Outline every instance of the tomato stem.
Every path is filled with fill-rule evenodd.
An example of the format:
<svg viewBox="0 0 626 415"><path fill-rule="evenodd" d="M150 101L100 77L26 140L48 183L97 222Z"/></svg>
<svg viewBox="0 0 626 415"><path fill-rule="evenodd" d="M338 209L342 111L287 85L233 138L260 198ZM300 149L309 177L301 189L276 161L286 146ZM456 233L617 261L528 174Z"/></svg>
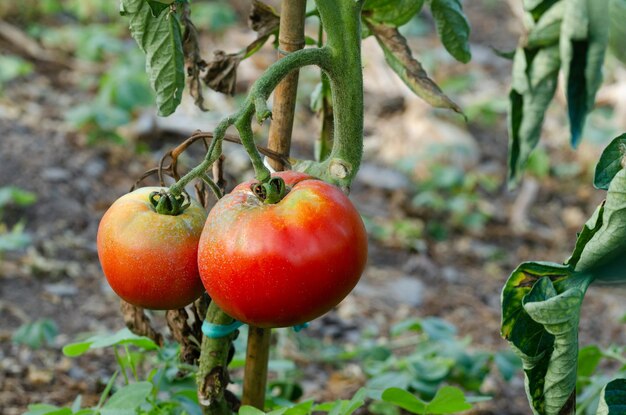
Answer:
<svg viewBox="0 0 626 415"><path fill-rule="evenodd" d="M273 177L266 183L254 183L251 187L252 192L265 204L275 204L281 201L287 195L287 188L283 179L279 177Z"/></svg>
<svg viewBox="0 0 626 415"><path fill-rule="evenodd" d="M160 190L162 191L150 193L149 198L151 204L156 212L160 214L176 216L184 212L190 205L190 197L184 190L180 195L176 196L167 192L166 190Z"/></svg>
<svg viewBox="0 0 626 415"><path fill-rule="evenodd" d="M224 396L224 392L229 381L227 369L229 356L229 352L231 348L232 341L236 338L238 330L223 337L215 338L210 338L203 335L198 370L196 377L198 385L198 399L203 408L203 414L222 415L232 413ZM207 310L206 319L209 323L220 325L227 325L233 323L233 318L224 313L214 302L211 302Z"/></svg>

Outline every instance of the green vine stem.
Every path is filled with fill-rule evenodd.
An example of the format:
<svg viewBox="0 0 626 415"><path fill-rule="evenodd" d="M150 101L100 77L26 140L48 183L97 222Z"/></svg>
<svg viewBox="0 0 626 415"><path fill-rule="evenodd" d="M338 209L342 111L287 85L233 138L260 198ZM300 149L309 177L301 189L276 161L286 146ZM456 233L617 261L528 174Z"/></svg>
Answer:
<svg viewBox="0 0 626 415"><path fill-rule="evenodd" d="M270 172L265 166L254 142L251 124L254 115L260 124L272 115L267 105L267 99L279 82L293 70L310 65L317 65L327 74L331 85L333 106L335 114L333 147L328 158L321 162L307 160L297 161L293 166L295 170L303 171L346 189L348 188L360 165L363 148L362 140L363 126L363 87L360 46L361 35L360 15L364 0L316 0L317 8L329 42L324 47L303 49L290 53L270 66L266 71L253 85L245 102L239 111L223 119L215 128L214 138L203 162L170 187L170 192L177 197L190 181L204 174L207 170L219 157L222 151L222 142L227 130L230 126L235 126L254 167L256 178L265 184L270 178Z"/></svg>
<svg viewBox="0 0 626 415"><path fill-rule="evenodd" d="M363 84L360 47L361 41L360 17L363 1L345 0L315 0L323 26L326 31L328 40L325 48L329 54L329 65L324 70L330 79L334 117L334 138L332 150L328 158L321 162L299 161L294 164L294 169L306 172L345 189L349 187L360 165L363 151Z"/></svg>

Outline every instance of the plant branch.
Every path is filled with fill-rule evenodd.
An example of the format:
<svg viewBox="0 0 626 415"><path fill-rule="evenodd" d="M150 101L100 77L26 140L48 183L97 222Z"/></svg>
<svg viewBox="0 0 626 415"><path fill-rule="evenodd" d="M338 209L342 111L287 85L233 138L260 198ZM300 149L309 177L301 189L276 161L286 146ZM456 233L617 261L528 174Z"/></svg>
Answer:
<svg viewBox="0 0 626 415"><path fill-rule="evenodd" d="M363 148L363 86L360 49L361 39L360 17L363 1L343 0L315 0L322 23L327 35L327 45L323 48L329 51L329 62L324 69L330 81L334 114L334 138L332 150L328 158L320 163L309 161L300 161L294 165L294 169L303 171L347 189L360 166Z"/></svg>
<svg viewBox="0 0 626 415"><path fill-rule="evenodd" d="M246 149L253 163L257 179L262 182L266 182L270 177L269 171L264 165L253 140L251 125L252 117L256 114L257 121L261 123L272 115L267 107L266 101L279 82L293 70L310 65L316 65L324 69L328 67L329 51L325 48L311 48L298 50L286 56L269 67L265 73L254 83L245 102L239 111L221 120L214 131L214 138L205 157L204 161L197 166L170 187L170 191L174 196L179 195L189 182L205 173L210 166L218 159L222 152L222 142L226 134L226 130L233 125L238 129L242 143Z"/></svg>

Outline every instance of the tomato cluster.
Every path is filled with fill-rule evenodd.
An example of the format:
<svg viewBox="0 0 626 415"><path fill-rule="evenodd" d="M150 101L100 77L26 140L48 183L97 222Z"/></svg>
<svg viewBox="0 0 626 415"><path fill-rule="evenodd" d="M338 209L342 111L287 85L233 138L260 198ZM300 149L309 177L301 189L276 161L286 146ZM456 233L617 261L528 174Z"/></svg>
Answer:
<svg viewBox="0 0 626 415"><path fill-rule="evenodd" d="M336 187L302 173L282 172L274 174L284 180L288 192L283 199L274 204L267 204L254 190L255 181L242 183L220 200L206 217L203 209L195 201L180 215L157 214L147 197L156 188L141 188L117 200L105 214L98 230L98 252L105 275L114 291L126 301L144 308L165 309L183 307L198 297L205 289L211 297L227 314L243 322L260 327L282 327L300 324L324 314L341 301L355 286L364 268L367 257L367 236L362 220L350 200Z"/></svg>

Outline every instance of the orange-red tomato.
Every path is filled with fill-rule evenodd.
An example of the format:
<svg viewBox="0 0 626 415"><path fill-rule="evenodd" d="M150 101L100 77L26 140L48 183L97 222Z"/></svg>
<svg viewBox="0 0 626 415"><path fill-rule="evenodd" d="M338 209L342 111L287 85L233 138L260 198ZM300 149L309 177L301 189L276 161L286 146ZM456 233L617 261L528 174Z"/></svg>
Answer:
<svg viewBox="0 0 626 415"><path fill-rule="evenodd" d="M164 189L159 187L144 187L127 194L116 200L103 217L100 223L97 236L97 246L99 258L105 275L112 289L124 300L139 307L151 309L175 309L184 307L200 296L204 291L198 272L197 261L197 251L199 238L206 218L206 213L202 206L192 200L190 205L183 213L174 216L157 213L149 200L150 193Z"/></svg>
<svg viewBox="0 0 626 415"><path fill-rule="evenodd" d="M283 200L275 204L264 204L251 190L252 181L241 184L219 201L210 212L200 240L198 259L201 278L209 295L227 314L243 322L260 327L284 327L304 323L326 313L349 293L359 280L367 260L367 236L361 217L349 199L336 187L301 173L281 172L274 175L282 177L290 190Z"/></svg>

